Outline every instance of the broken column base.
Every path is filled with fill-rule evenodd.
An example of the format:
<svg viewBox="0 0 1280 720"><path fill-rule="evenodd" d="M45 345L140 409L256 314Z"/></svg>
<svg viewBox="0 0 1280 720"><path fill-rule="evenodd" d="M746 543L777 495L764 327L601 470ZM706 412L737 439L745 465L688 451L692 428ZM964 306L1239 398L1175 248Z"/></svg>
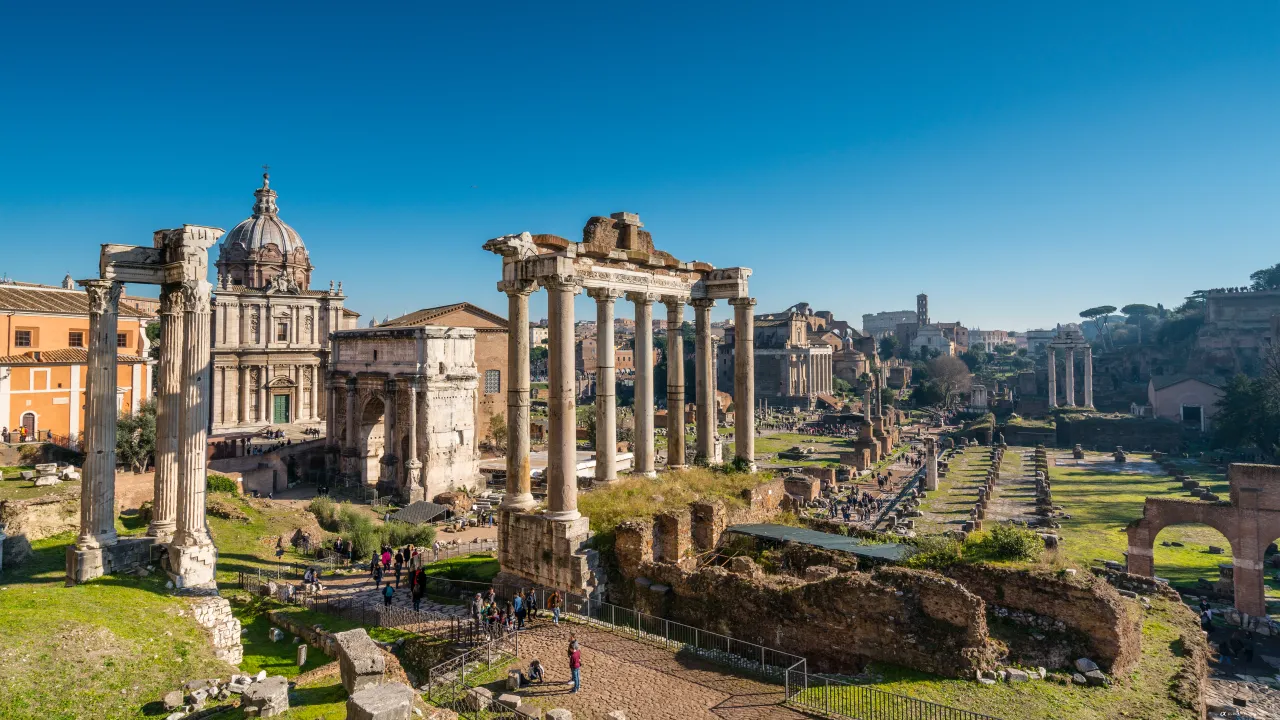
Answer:
<svg viewBox="0 0 1280 720"><path fill-rule="evenodd" d="M216 588L216 572L217 550L211 542L197 545L182 546L170 545L168 551L169 575L178 589L193 589Z"/></svg>
<svg viewBox="0 0 1280 720"><path fill-rule="evenodd" d="M585 547L592 536L587 516L571 520L551 520L539 514L505 511L499 513L499 559L502 571L494 584L519 588L532 585L595 596L603 591L604 574L596 551Z"/></svg>
<svg viewBox="0 0 1280 720"><path fill-rule="evenodd" d="M416 693L407 685L400 683L391 683L365 687L351 695L347 702L347 720L410 720L412 716L413 703Z"/></svg>
<svg viewBox="0 0 1280 720"><path fill-rule="evenodd" d="M152 549L155 544L155 538L146 537L120 539L115 543L95 548L80 549L73 545L67 548L66 563L66 579L68 585L82 583L101 576L127 571L147 565L151 560Z"/></svg>

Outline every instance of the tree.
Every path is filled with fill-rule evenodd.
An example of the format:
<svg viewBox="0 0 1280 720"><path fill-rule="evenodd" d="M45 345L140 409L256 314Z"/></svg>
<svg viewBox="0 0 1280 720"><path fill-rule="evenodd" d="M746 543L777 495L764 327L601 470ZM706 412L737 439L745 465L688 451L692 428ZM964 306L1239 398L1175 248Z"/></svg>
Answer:
<svg viewBox="0 0 1280 720"><path fill-rule="evenodd" d="M957 396L961 393L967 391L972 382L972 375L967 365L959 358L952 356L939 356L929 361L929 367L930 375L937 387L942 393L945 406L950 407Z"/></svg>
<svg viewBox="0 0 1280 720"><path fill-rule="evenodd" d="M161 340L161 324L158 320L147 324L145 327L145 334L148 340L149 346L148 355L153 360L159 361Z"/></svg>
<svg viewBox="0 0 1280 720"><path fill-rule="evenodd" d="M883 405L888 406L892 406L896 404L897 398L897 391L890 388L882 388L880 400Z"/></svg>
<svg viewBox="0 0 1280 720"><path fill-rule="evenodd" d="M934 381L927 381L922 383L912 392L911 399L917 406L921 407L940 404L945 401L945 394L942 392Z"/></svg>
<svg viewBox="0 0 1280 720"><path fill-rule="evenodd" d="M1110 314L1116 311L1116 306L1105 305L1087 309L1079 313L1080 317L1093 320L1095 324L1104 340L1104 345L1108 343L1109 337L1107 322Z"/></svg>
<svg viewBox="0 0 1280 720"><path fill-rule="evenodd" d="M1255 290L1268 290L1280 288L1280 263L1275 265L1256 271L1249 276L1252 282L1251 288Z"/></svg>
<svg viewBox="0 0 1280 720"><path fill-rule="evenodd" d="M504 414L499 412L492 415L490 422L490 434L494 444L499 449L505 449L506 446L508 433Z"/></svg>
<svg viewBox="0 0 1280 720"><path fill-rule="evenodd" d="M898 339L892 335L885 335L879 342L879 355L881 359L886 360L893 356L898 350L900 345Z"/></svg>
<svg viewBox="0 0 1280 720"><path fill-rule="evenodd" d="M127 463L134 472L143 473L154 457L156 438L156 405L154 400L147 400L137 413L119 417L117 421L117 438L116 453L120 461Z"/></svg>
<svg viewBox="0 0 1280 720"><path fill-rule="evenodd" d="M836 377L833 381L833 385L834 389L837 394L844 395L852 391L852 385L844 379Z"/></svg>
<svg viewBox="0 0 1280 720"><path fill-rule="evenodd" d="M1280 350L1274 347L1268 352L1264 371L1257 379L1251 379L1243 375L1238 375L1229 382L1222 397L1217 404L1218 412L1214 419L1215 439L1221 446L1236 448L1252 444L1272 458L1280 454Z"/></svg>
<svg viewBox="0 0 1280 720"><path fill-rule="evenodd" d="M1142 335L1143 325L1148 317L1158 315L1159 311L1157 308L1146 304L1136 303L1124 306L1119 310L1128 318L1127 323L1136 325L1138 329L1138 344L1142 345Z"/></svg>

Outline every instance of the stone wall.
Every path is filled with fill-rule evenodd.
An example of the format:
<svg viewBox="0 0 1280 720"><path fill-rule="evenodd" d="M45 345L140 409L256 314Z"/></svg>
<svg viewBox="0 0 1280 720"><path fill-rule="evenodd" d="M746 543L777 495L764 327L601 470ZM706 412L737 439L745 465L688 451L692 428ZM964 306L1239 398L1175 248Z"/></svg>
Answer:
<svg viewBox="0 0 1280 720"><path fill-rule="evenodd" d="M1070 448L1079 443L1087 449L1113 450L1118 445L1128 450L1152 449L1167 452L1174 452L1180 449L1184 432L1178 423L1162 419L1130 417L1111 417L1060 415L1056 423L1058 447Z"/></svg>
<svg viewBox="0 0 1280 720"><path fill-rule="evenodd" d="M115 544L95 549L79 550L74 544L67 546L66 551L68 580L79 583L107 574L115 574L125 572L152 564L152 553L156 546L154 537L122 537Z"/></svg>
<svg viewBox="0 0 1280 720"><path fill-rule="evenodd" d="M232 613L228 600L218 596L204 596L191 599L190 603L197 623L209 633L216 657L232 665L238 666L243 658L243 647L241 643L241 623Z"/></svg>
<svg viewBox="0 0 1280 720"><path fill-rule="evenodd" d="M948 576L991 605L1029 612L1062 621L1066 626L1089 637L1090 659L1118 674L1125 672L1137 662L1141 653L1141 632L1140 619L1132 607L1107 582L1089 575L1061 576L1054 572L975 565L958 565L947 571Z"/></svg>
<svg viewBox="0 0 1280 720"><path fill-rule="evenodd" d="M582 517L572 521L550 521L537 514L513 512L500 512L498 517L500 575L494 582L505 585L522 586L532 584L590 594L595 593L604 584L597 551L585 547L592 534L589 528L589 518Z"/></svg>

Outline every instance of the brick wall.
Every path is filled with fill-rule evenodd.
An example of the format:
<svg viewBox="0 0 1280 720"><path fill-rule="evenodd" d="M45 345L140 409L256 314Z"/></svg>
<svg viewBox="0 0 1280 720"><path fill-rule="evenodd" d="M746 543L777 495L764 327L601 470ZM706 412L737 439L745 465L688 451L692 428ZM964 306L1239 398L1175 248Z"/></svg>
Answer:
<svg viewBox="0 0 1280 720"><path fill-rule="evenodd" d="M498 414L506 419L506 393L508 388L507 367L508 335L505 330L497 331L477 328L475 349L477 370L479 377L477 390L476 419L476 437L478 442L491 435L492 416ZM500 382L497 392L486 392L486 373L489 369L497 371Z"/></svg>

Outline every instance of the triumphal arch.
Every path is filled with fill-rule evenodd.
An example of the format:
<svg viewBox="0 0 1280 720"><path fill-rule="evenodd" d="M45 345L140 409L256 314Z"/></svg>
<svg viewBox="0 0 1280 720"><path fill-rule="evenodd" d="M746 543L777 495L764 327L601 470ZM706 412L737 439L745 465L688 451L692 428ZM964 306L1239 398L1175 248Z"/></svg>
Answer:
<svg viewBox="0 0 1280 720"><path fill-rule="evenodd" d="M735 462L754 471L754 403L753 300L748 293L749 268L717 268L704 262L683 262L657 248L635 213L614 213L609 217L593 217L584 225L582 243L552 235L523 233L490 239L483 248L503 257L502 278L497 287L509 297L507 493L501 507L499 538L501 568L515 580L583 592L596 589L592 552L582 548L589 535L588 521L577 510L574 296L583 291L596 301L597 365L595 481L604 483L616 479L616 410L614 358L614 307L620 297L633 303L636 329L635 358L653 357L652 315L654 302L664 304L667 316L667 358L684 358L682 328L686 305L694 306L696 330L696 462L716 463L715 367L710 315L716 301L727 300L735 309ZM548 291L549 355L547 504L542 512L534 512L530 467L529 296L541 287ZM635 473L655 476L653 363L637 361L635 384ZM667 387L667 438L684 439L685 382L683 361L668 362ZM688 465L683 441L668 441L667 470L680 470Z"/></svg>

